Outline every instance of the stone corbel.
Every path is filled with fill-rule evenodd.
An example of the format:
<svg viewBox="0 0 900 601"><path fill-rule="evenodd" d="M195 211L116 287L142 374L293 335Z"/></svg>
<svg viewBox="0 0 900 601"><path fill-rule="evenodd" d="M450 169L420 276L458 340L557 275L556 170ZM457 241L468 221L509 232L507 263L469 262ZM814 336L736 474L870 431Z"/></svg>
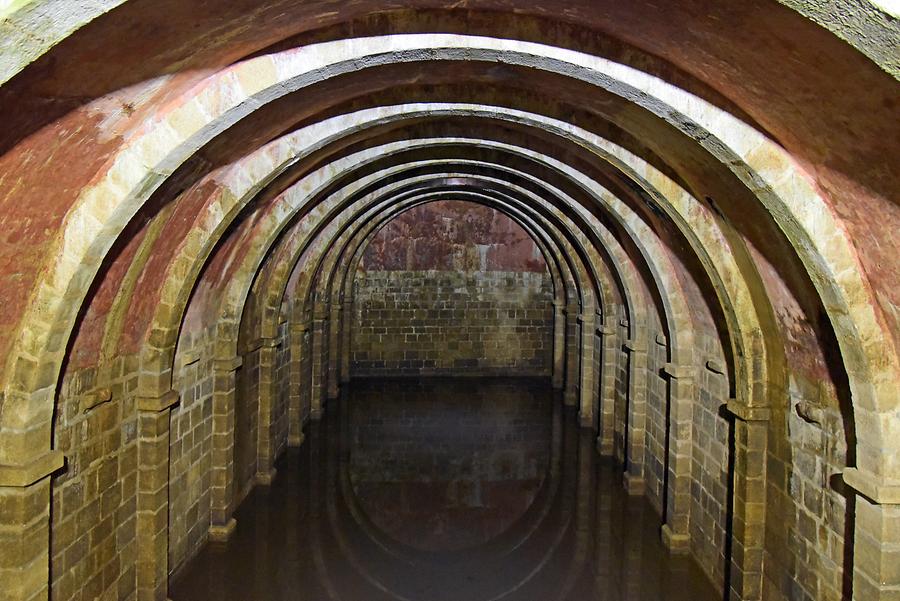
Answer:
<svg viewBox="0 0 900 601"><path fill-rule="evenodd" d="M579 323L586 324L586 327L592 327L594 323L595 315L592 311L588 313L580 313L576 316Z"/></svg>
<svg viewBox="0 0 900 601"><path fill-rule="evenodd" d="M616 328L614 324L601 323L596 326L597 333L605 336L612 335L616 334Z"/></svg>
<svg viewBox="0 0 900 601"><path fill-rule="evenodd" d="M52 474L63 467L65 463L65 458L62 452L58 450L49 450L48 452L23 465L6 465L0 464L0 487L9 487L24 488Z"/></svg>
<svg viewBox="0 0 900 601"><path fill-rule="evenodd" d="M770 408L766 407L754 407L736 399L729 399L725 405L725 409L739 420L746 422L764 422L769 421L771 414Z"/></svg>
<svg viewBox="0 0 900 601"><path fill-rule="evenodd" d="M664 373L673 379L686 380L693 378L695 371L693 366L678 365L671 363L665 363L662 369Z"/></svg>
<svg viewBox="0 0 900 601"><path fill-rule="evenodd" d="M666 336L664 334L660 333L656 335L655 340L656 344L657 344L664 347L668 345L668 341Z"/></svg>
<svg viewBox="0 0 900 601"><path fill-rule="evenodd" d="M275 348L280 346L281 342L279 338L265 337L260 337L251 342L247 350L250 352L265 348Z"/></svg>
<svg viewBox="0 0 900 601"><path fill-rule="evenodd" d="M819 404L806 400L802 400L795 405L795 409L799 417L808 423L822 425L825 421L825 411Z"/></svg>
<svg viewBox="0 0 900 601"><path fill-rule="evenodd" d="M182 367L188 366L198 362L201 357L201 352L199 348L194 348L196 349L191 349L182 353L180 363Z"/></svg>
<svg viewBox="0 0 900 601"><path fill-rule="evenodd" d="M230 539L236 528L237 523L235 518L230 518L228 522L223 525L218 525L214 524L209 527L209 540L214 543L222 543L226 542Z"/></svg>
<svg viewBox="0 0 900 601"><path fill-rule="evenodd" d="M865 472L853 467L848 467L843 470L842 476L845 483L857 492L876 504L881 505L900 505L900 484L886 482L873 474Z"/></svg>
<svg viewBox="0 0 900 601"><path fill-rule="evenodd" d="M330 312L328 308L328 304L323 301L319 301L314 303L313 312L313 319L316 321L327 321L329 318Z"/></svg>
<svg viewBox="0 0 900 601"><path fill-rule="evenodd" d="M725 375L725 368L719 361L715 360L709 360L705 363L705 367L710 371L718 374Z"/></svg>
<svg viewBox="0 0 900 601"><path fill-rule="evenodd" d="M140 396L136 397L136 406L139 411L158 413L171 408L179 402L180 398L180 393L174 390L170 390L159 397L152 397Z"/></svg>
<svg viewBox="0 0 900 601"><path fill-rule="evenodd" d="M106 387L98 388L84 395L81 400L81 410L85 413L94 408L111 400L112 396L111 389Z"/></svg>
<svg viewBox="0 0 900 601"><path fill-rule="evenodd" d="M294 323L289 326L289 334L293 337L302 335L310 330L310 326L309 322L302 322L300 323Z"/></svg>
<svg viewBox="0 0 900 601"><path fill-rule="evenodd" d="M647 348L645 342L641 339L631 339L624 341L623 346L624 349L630 352L646 352Z"/></svg>
<svg viewBox="0 0 900 601"><path fill-rule="evenodd" d="M213 371L219 373L226 373L235 371L243 365L243 361L241 356L236 356L229 358L221 358L213 360Z"/></svg>

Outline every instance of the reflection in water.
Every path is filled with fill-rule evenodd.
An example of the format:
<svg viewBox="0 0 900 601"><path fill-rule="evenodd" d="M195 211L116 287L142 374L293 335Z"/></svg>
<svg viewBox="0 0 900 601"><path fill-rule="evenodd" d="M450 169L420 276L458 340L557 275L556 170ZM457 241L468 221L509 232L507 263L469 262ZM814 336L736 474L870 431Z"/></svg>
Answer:
<svg viewBox="0 0 900 601"><path fill-rule="evenodd" d="M625 496L614 468L597 458L590 431L579 431L576 420L542 379L435 379L418 381L367 380L354 382L321 423L310 425L306 444L283 459L273 487L256 489L237 511L238 527L229 544L208 546L174 581L170 597L175 601L223 600L460 601L638 600L701 601L719 598L691 561L668 557L658 538L659 518L645 501Z"/></svg>
<svg viewBox="0 0 900 601"><path fill-rule="evenodd" d="M552 396L540 385L526 387L518 380L461 380L429 379L414 383L400 380L378 380L354 387L352 402L347 405L349 428L349 474L356 500L377 529L400 543L422 550L442 551L457 550L487 543L505 531L528 510L545 479L550 461Z"/></svg>

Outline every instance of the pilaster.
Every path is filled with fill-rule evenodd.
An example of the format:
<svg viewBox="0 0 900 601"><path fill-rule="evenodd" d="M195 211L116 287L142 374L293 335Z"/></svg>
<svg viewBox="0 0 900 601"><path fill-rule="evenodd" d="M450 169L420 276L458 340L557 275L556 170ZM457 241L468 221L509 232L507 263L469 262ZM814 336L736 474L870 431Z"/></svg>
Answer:
<svg viewBox="0 0 900 601"><path fill-rule="evenodd" d="M137 489L136 532L137 561L136 570L137 600L142 601L163 601L167 600L168 580L168 537L170 413L172 408L179 400L179 393L171 389L160 396L140 396L135 399L138 413L138 474Z"/></svg>
<svg viewBox="0 0 900 601"><path fill-rule="evenodd" d="M304 339L310 331L310 326L308 322L290 324L289 330L290 359L289 368L288 429L288 447L298 447L303 444L305 437L303 430L303 399L302 388L303 384L302 363L302 358L304 343Z"/></svg>
<svg viewBox="0 0 900 601"><path fill-rule="evenodd" d="M353 315L352 311L353 303L351 299L345 297L343 304L343 326L341 329L341 349L340 372L340 383L346 383L350 381L351 342L352 343L351 337L353 326Z"/></svg>
<svg viewBox="0 0 900 601"><path fill-rule="evenodd" d="M274 467L275 455L275 442L274 438L275 426L273 417L276 393L275 389L276 353L280 342L277 338L263 337L255 341L251 346L256 348L259 355L259 387L257 458L257 472L255 476L256 483L262 485L269 485L274 478L276 471Z"/></svg>
<svg viewBox="0 0 900 601"><path fill-rule="evenodd" d="M618 350L617 345L617 330L614 320L605 319L601 325L597 326L597 333L601 336L602 346L602 363L600 389L599 394L600 408L599 431L596 446L601 456L612 457L614 453L615 407L615 387Z"/></svg>
<svg viewBox="0 0 900 601"><path fill-rule="evenodd" d="M623 484L629 495L643 495L645 490L644 460L645 456L647 399L647 333L645 328L635 328L633 338L625 341L622 348L628 352L627 425L627 444L623 480Z"/></svg>
<svg viewBox="0 0 900 601"><path fill-rule="evenodd" d="M732 529L731 533L730 598L735 601L758 601L762 599L762 591L766 504L766 461L768 429L770 410L765 407L753 407L732 398L726 405L726 410L734 416L734 484Z"/></svg>
<svg viewBox="0 0 900 601"><path fill-rule="evenodd" d="M339 394L339 369L341 357L341 348L340 344L343 322L342 318L343 302L333 302L330 309L330 322L328 332L329 337L328 348L328 358L326 367L328 380L327 387L327 396L328 400L337 398Z"/></svg>
<svg viewBox="0 0 900 601"><path fill-rule="evenodd" d="M580 387L579 417L581 428L593 428L594 420L594 408L597 391L595 356L595 312L591 310L578 315L578 320L581 326L580 347L581 352Z"/></svg>
<svg viewBox="0 0 900 601"><path fill-rule="evenodd" d="M579 400L578 393L580 364L579 360L580 342L578 334L579 326L577 317L579 312L579 304L570 302L565 309L566 335L566 371L564 395L564 405L569 406L576 406Z"/></svg>
<svg viewBox="0 0 900 601"><path fill-rule="evenodd" d="M329 312L327 301L315 301L314 306L312 326L311 369L311 382L310 419L315 420L321 419L327 390L326 355L327 357Z"/></svg>
<svg viewBox="0 0 900 601"><path fill-rule="evenodd" d="M60 451L50 450L19 465L0 465L0 581L4 590L2 598L11 601L47 600L49 596L49 578L50 504L51 474L64 466L64 457Z"/></svg>
<svg viewBox="0 0 900 601"><path fill-rule="evenodd" d="M846 468L843 474L844 481L857 492L854 546L853 600L894 601L900 599L900 481L889 482L872 473L856 468Z"/></svg>
<svg viewBox="0 0 900 601"><path fill-rule="evenodd" d="M691 467L692 405L694 401L694 367L667 363L662 370L669 379L669 407L667 463L666 519L662 529L662 540L670 552L680 554L689 552L690 540L690 532L689 528L691 497Z"/></svg>

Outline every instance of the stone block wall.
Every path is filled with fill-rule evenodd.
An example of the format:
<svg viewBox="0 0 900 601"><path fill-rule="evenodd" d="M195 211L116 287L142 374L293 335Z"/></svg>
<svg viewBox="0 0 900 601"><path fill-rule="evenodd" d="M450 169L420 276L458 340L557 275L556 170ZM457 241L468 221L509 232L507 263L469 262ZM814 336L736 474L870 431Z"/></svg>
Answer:
<svg viewBox="0 0 900 601"><path fill-rule="evenodd" d="M236 372L235 433L234 462L234 484L237 504L248 494L254 483L257 469L257 454L259 429L259 348L243 355L243 364Z"/></svg>
<svg viewBox="0 0 900 601"><path fill-rule="evenodd" d="M351 343L351 375L409 374L476 375L495 374L550 375L552 356L553 313L551 280L546 273L479 271L467 273L440 271L375 271L358 274L355 286Z"/></svg>
<svg viewBox="0 0 900 601"><path fill-rule="evenodd" d="M276 457L286 449L288 440L290 413L289 409L290 389L291 350L290 346L289 327L287 321L279 324L278 336L279 344L276 348L275 361L275 380L273 402L273 409L275 452Z"/></svg>
<svg viewBox="0 0 900 601"><path fill-rule="evenodd" d="M701 367L697 375L697 401L694 405L692 422L691 549L698 562L714 583L719 587L724 582L727 516L731 475L729 469L730 444L729 439L732 426L720 408L727 402L729 394L727 376L711 370L706 364L711 360L716 367L724 365L724 359L719 339L707 333L698 333L695 338L696 342L695 354Z"/></svg>
<svg viewBox="0 0 900 601"><path fill-rule="evenodd" d="M66 468L53 478L50 539L51 595L53 601L108 598L127 599L135 592L137 465L137 425L132 394L137 384L136 357L121 357L103 368L108 371L108 378L98 378L99 368L90 368L68 374L61 387L54 427L54 446L67 456ZM104 387L97 389L98 380L103 380Z"/></svg>
<svg viewBox="0 0 900 601"><path fill-rule="evenodd" d="M616 356L615 362L614 405L615 422L614 427L614 442L615 456L620 462L625 460L625 445L627 421L626 416L629 377L628 370L628 354L620 343L615 346L614 352ZM628 328L621 323L626 317L626 310L624 306L620 306L617 313L613 319L617 333L617 339L623 342L628 339Z"/></svg>
<svg viewBox="0 0 900 601"><path fill-rule="evenodd" d="M663 510L663 503L665 475L667 417L668 381L660 372L667 361L667 347L656 342L657 334L665 335L657 321L650 329L647 360L647 371L643 376L647 381L647 402L645 462L645 477L647 496L654 508L661 514Z"/></svg>
<svg viewBox="0 0 900 601"><path fill-rule="evenodd" d="M858 526L860 500L853 498L838 476L849 461L847 447L847 417L831 389L821 383L793 378L790 383L787 401L774 407L769 427L770 443L766 465L768 506L765 561L769 571L764 585L766 598L835 601L846 599L851 583L844 569L848 562L846 542ZM850 548L850 555L861 551Z"/></svg>
<svg viewBox="0 0 900 601"><path fill-rule="evenodd" d="M212 417L213 374L210 359L212 355L209 343L209 331L203 331L194 335L187 334L181 338L175 364L176 370L173 380L173 389L179 392L181 402L172 409L170 417L169 520L169 570L174 572L197 553L208 537L211 507L210 502L213 422Z"/></svg>

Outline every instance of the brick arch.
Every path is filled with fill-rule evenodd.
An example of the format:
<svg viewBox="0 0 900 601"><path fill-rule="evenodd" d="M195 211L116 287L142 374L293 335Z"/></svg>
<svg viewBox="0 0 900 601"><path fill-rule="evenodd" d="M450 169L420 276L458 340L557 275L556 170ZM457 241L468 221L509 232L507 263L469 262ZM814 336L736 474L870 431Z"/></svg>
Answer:
<svg viewBox="0 0 900 601"><path fill-rule="evenodd" d="M561 253L556 253L556 259L567 266L566 271L574 276L575 287L577 294L579 306L591 303L599 288L593 278L594 274L589 274L581 258L574 254L571 244L562 237L555 231L552 238L556 241L554 246L561 245ZM325 290L332 290L329 294L333 299L335 294L339 294L345 288L340 285L335 286L334 281L339 264L346 261L344 253L345 248L337 245L329 245L329 255L325 262L319 270L319 282ZM372 216L372 222L364 225L358 234L365 238L365 245L378 229L392 219L408 209L401 210L397 209L386 214L376 214ZM328 393L330 398L336 395L336 388L331 387L337 385L336 373L329 372L329 389ZM525 228L525 225L516 214L501 206L495 208L506 215ZM300 295L309 294L315 281L309 281L305 290L300 290ZM333 320L331 324L332 334L336 336L335 329L337 325ZM583 290L587 287L593 288L593 294L586 294ZM423 194L417 190L411 189L406 194ZM546 229L552 226L542 223L541 228ZM419 199L418 207L428 199ZM352 243L352 237L347 243ZM333 365L329 361L329 368ZM595 310L591 305L590 310ZM333 351L334 347L328 346ZM410 185L404 182L404 186ZM574 256L574 260L569 259Z"/></svg>
<svg viewBox="0 0 900 601"><path fill-rule="evenodd" d="M855 339L852 335L856 328L844 318L843 315L854 315L857 323L872 335L863 337L867 340L884 340L879 324L880 322L878 317L873 311L876 304L867 304L863 302L855 302L852 309L845 303L839 299L841 294L846 298L854 298L853 294L843 293L840 291L852 288L864 290L868 288L860 282L857 276L861 277L861 273L856 269L850 269L840 272L842 277L840 284L834 287L835 281L829 281L826 276L824 282L820 274L832 271L825 266L830 265L842 265L846 264L848 260L852 263L856 265L855 259L848 259L848 255L851 257L855 257L854 253L850 250L849 242L842 236L841 231L828 221L830 214L827 209L823 209L824 212L816 213L819 227L815 228L820 232L823 222L827 230L836 232L837 237L833 236L830 239L830 243L827 249L822 249L830 253L844 253L842 260L837 256L819 262L815 269L809 268L816 285L824 295L826 307L841 306L845 306L849 308L841 314L835 314L833 321L835 323L838 339L842 342L842 346L851 345L846 349L845 356L850 363L850 367L848 371L851 375L851 383L858 381L857 375L861 371L854 367L858 365L865 370L870 369L865 367L867 365L885 365L885 357L883 353L878 352L878 361L874 361L874 357L871 356L875 350L869 350L870 355L868 359L865 358L866 351L858 345L854 347L850 342ZM766 159L770 168L767 170L762 170L755 174L757 177L761 173L763 178L772 179L782 178L777 182L771 182L774 184L773 189L787 191L787 187L791 187L791 192L795 193L794 197L786 199L793 203L791 206L797 207L797 198L802 197L805 202L804 209L808 211L809 206L823 206L821 199L815 195L811 188L805 184L805 180L796 175L791 175L793 167L788 163L784 161L778 162L773 160L767 150ZM29 368L26 372L22 374L22 378L14 378L9 382L23 383L28 381L32 374L47 374L56 371L52 367L33 369ZM53 312L52 306L59 307L59 304L52 298L44 298L41 297L31 306L36 307L41 307L42 311L49 309L51 315ZM758 193L765 201L770 203L774 202L783 204L785 199L774 197L774 193L769 192L769 188L763 188ZM858 399L870 398L870 394L876 394L876 397L882 398L876 392L874 388L868 388L863 386L854 392L860 393L853 395ZM60 265L60 270L50 269L51 277L56 281L65 281L66 276L62 274L67 273L68 267L64 268ZM805 240L805 243L796 245L801 251L806 252L813 248L821 247L821 244L811 240ZM37 330L30 330L30 334L29 341L48 340L46 333L42 333L38 327ZM751 130L745 131L750 128L743 128L740 135L754 139L759 139L761 137ZM16 399L21 398L21 389L17 395L15 391L11 390L7 397L7 402L16 402ZM87 209L87 212L77 213L73 214L73 222L79 222L84 226L92 222L82 220L74 216L93 212ZM880 382L885 382L885 377L874 377L872 378L863 378L870 382L875 382L874 387L881 386ZM793 233L805 231L803 227L797 227L791 226L783 228ZM35 324L48 321L45 319L26 319L24 323ZM674 94L673 98L677 100L683 98L687 99L688 95L684 93L679 94L672 90ZM79 253L75 247L70 247L71 252L65 252L66 256L77 256ZM55 354L47 348L48 352L41 351L36 354L43 356L52 356ZM169 146L160 139L157 148L161 149ZM100 188L95 187L93 190L93 198L100 196L99 192ZM738 173L739 177L744 176L745 180L753 177L745 174L750 172ZM39 389L40 391L40 386L24 384L26 388ZM105 209L100 211L99 215L108 215L112 213ZM893 369L895 362L891 356L888 364L892 366L888 370ZM116 223L123 223L120 219L114 218L112 224L114 228ZM892 345L888 344L879 346L879 351L883 348L892 348ZM691 106L684 105L685 109L690 113ZM770 151L774 152L776 157L784 156L776 151ZM712 145L712 141L708 139L702 142ZM90 226L81 228L86 231L91 231ZM733 120L727 125L734 126L736 120ZM83 277L75 277L73 281L79 281ZM764 139L759 142L763 145L768 143ZM113 164L124 165L124 162L119 161ZM845 279L857 277L853 282ZM162 132L165 128L159 128L156 132ZM786 217L781 213L776 213L780 217ZM808 266L810 257L806 256L806 259ZM106 201L111 197L103 195ZM18 356L18 353L12 353L11 356ZM775 165L775 170L771 169L771 165ZM49 290L52 288L43 288L40 290ZM634 73L628 73L629 76L634 76ZM115 198L116 194L111 194L112 198ZM721 133L729 134L728 130ZM742 129L739 124L736 129ZM838 298L831 299L836 294ZM717 151L721 151L721 148L716 148ZM26 365L21 362L17 365ZM91 197L91 192L86 194ZM512 54L506 58L512 58ZM811 218L807 212L807 218ZM786 171L790 176L785 175ZM800 194L795 194L800 190ZM106 207L110 207L107 202ZM815 255L814 250L811 254ZM872 349L871 345L867 348ZM254 61L248 61L249 64ZM824 214L825 218L820 216ZM98 208L95 206L94 211ZM651 109L655 107L647 107ZM746 144L742 147L746 148ZM812 198L808 197L812 194ZM53 321L52 317L49 321ZM892 406L888 403L888 407Z"/></svg>
<svg viewBox="0 0 900 601"><path fill-rule="evenodd" d="M815 193L786 157L767 146L761 152L758 147L746 149L749 165L758 169L737 174L776 208L771 209L790 236L823 299L843 350L855 403L868 416L895 409L897 361L884 316L879 314L852 244L837 220ZM4 418L4 433L14 436L47 415L48 393L45 385L57 378L61 350L52 345L67 337L73 316L65 316L55 298L55 291L65 288L64 298L79 306L80 286L96 272L92 256L73 270L71 265L52 265L46 283L36 294L34 306L48 312L22 322L30 331L23 332L18 350L11 354L10 367L15 361L18 376L7 379ZM129 219L129 208L121 211L99 204L94 206L100 221L79 208L68 221L87 232L104 231L91 243L82 245L83 240L65 237L73 256L103 255L115 231ZM877 478L885 478L891 468L869 448L861 455L863 467ZM877 427L865 437L867 448L883 444L882 433ZM26 456L24 438L11 446L13 460ZM36 367L28 357L49 356L50 362ZM132 181L148 181L156 178L152 169ZM178 161L161 158L162 172ZM110 194L102 199L111 203L123 195ZM43 437L39 435L28 437L29 442ZM720 136L727 142L729 131ZM713 146L716 142L706 138L705 142ZM773 190L784 198L773 198ZM857 290L867 291L857 296Z"/></svg>

